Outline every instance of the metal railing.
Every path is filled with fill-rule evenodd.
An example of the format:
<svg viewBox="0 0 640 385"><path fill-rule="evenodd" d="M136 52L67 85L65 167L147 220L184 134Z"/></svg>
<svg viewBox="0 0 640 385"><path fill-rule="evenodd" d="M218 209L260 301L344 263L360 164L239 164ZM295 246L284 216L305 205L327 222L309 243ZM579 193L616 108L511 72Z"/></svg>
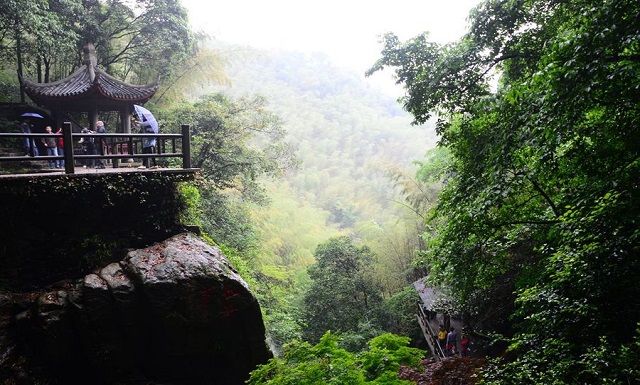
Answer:
<svg viewBox="0 0 640 385"><path fill-rule="evenodd" d="M53 156L41 155L34 157L28 155L20 156L0 156L0 163L5 162L25 161L29 160L54 161L64 160L65 173L70 174L75 173L75 160L84 161L111 160L114 168L119 167L119 160L137 158L141 159L150 158L180 158L182 162L182 169L191 169L190 159L191 155L189 125L182 125L180 134L117 133L73 133L71 127L71 123L65 122L62 129L62 134L44 133L0 133L0 138L19 138L24 144L28 140L33 141L45 138L62 138L64 155ZM77 144L81 139L86 140L93 139L98 154L92 154L76 153L78 149ZM156 138L155 152L151 153L142 153L142 141L146 138Z"/></svg>
<svg viewBox="0 0 640 385"><path fill-rule="evenodd" d="M440 345L435 331L429 321L429 318L425 312L422 305L418 303L418 311L417 318L422 331L428 346L436 360L440 361L446 356Z"/></svg>

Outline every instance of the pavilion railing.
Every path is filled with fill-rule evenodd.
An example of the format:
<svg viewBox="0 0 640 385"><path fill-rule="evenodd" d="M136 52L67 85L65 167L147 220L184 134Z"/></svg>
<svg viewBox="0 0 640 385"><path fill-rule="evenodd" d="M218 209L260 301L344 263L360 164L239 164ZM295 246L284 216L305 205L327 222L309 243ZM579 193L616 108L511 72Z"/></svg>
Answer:
<svg viewBox="0 0 640 385"><path fill-rule="evenodd" d="M73 133L69 122L63 124L62 134L36 133L0 133L0 138L20 139L22 145L26 140L39 141L45 138L63 138L64 146L63 145L64 155L53 156L41 155L34 157L28 155L20 156L0 156L0 164L4 162L26 161L30 160L49 161L64 160L65 173L70 174L75 173L76 161L93 161L110 159L114 168L119 167L120 160L124 159L129 160L135 158L139 159L150 158L181 158L183 169L191 169L190 159L191 155L189 125L182 125L180 134L116 133ZM78 153L78 143L81 139L85 141L93 139L97 154L90 154ZM142 153L142 141L146 138L156 138L155 152L151 153Z"/></svg>

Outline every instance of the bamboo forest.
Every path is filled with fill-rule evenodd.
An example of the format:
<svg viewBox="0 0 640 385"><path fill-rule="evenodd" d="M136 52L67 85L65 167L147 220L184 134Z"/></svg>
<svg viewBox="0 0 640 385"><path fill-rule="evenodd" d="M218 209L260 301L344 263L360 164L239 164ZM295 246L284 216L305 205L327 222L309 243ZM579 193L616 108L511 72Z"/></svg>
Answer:
<svg viewBox="0 0 640 385"><path fill-rule="evenodd" d="M18 133L17 109L74 122L104 121L109 133L134 133L120 110L73 110L64 117L31 95L25 84L56 85L83 65L82 50L88 42L95 45L95 67L108 76L133 85L155 85L158 91L143 104L156 118L162 134L180 134L181 125L189 124L192 180L179 183L180 218L207 244L220 250L257 301L269 355L232 380L221 377L206 384L640 384L640 35L640 2L631 0L482 0L470 11L465 35L447 44L433 41L428 31L406 39L391 31L378 38L379 56L362 72L336 65L327 55L233 44L195 31L180 0L2 0L0 28L0 133ZM15 338L0 337L0 384L59 384L64 377ZM92 252L67 279L77 279L139 245L122 237L112 242L98 234L62 256L92 245ZM195 377L157 374L143 365L103 384L204 384ZM26 309L8 299L24 289L5 282L0 276L2 318L1 335L13 335L21 320L8 309ZM0 185L13 173L28 173L38 180L54 175L45 162L27 154L16 169L0 160ZM176 159L158 156L156 169L126 170L143 176L180 167ZM394 76L396 96L370 82L382 73ZM24 149L0 137L1 158ZM29 290L42 289L61 278L29 284ZM68 227L65 218L56 218L56 226Z"/></svg>

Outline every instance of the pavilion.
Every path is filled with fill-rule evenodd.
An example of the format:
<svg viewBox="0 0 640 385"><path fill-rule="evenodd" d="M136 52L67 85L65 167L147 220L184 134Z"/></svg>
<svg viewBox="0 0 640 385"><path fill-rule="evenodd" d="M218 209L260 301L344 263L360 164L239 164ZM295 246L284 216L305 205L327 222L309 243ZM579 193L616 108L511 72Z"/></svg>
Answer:
<svg viewBox="0 0 640 385"><path fill-rule="evenodd" d="M83 48L83 65L69 76L63 79L49 83L39 83L20 77L21 86L34 103L51 111L57 127L61 127L64 120L64 113L68 111L87 112L89 117L89 128L95 132L99 111L118 111L124 133L131 133L131 121L130 116L134 111L133 105L146 103L156 92L158 88L158 82L147 85L132 85L119 80L97 67L96 51L94 45L90 43Z"/></svg>

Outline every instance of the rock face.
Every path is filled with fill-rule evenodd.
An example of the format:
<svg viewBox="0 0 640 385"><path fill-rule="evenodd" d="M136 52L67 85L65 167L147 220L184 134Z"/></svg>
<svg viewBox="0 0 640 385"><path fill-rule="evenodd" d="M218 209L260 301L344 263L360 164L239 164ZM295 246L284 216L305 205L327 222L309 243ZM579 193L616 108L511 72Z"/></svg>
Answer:
<svg viewBox="0 0 640 385"><path fill-rule="evenodd" d="M233 270L220 251L193 234L181 234L148 248L130 251L122 261L110 264L78 281L61 283L45 292L0 296L0 378L10 378L16 383L30 383L35 378L62 384L124 384L151 383L174 384L242 384L256 365L266 362L272 355L265 342L265 330L258 302L240 276Z"/></svg>

